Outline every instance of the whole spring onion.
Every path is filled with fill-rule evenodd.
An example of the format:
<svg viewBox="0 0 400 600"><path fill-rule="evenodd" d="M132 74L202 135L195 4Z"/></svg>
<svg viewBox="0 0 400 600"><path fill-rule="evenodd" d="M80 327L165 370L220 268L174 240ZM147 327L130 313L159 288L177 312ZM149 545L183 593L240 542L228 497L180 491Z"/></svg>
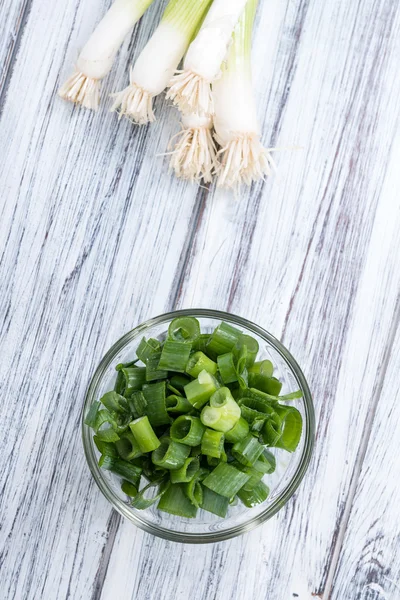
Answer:
<svg viewBox="0 0 400 600"><path fill-rule="evenodd" d="M121 490L134 509L144 510L156 504L159 510L185 518L194 518L200 508L224 519L230 507L240 504L250 508L266 500L269 493L267 477L276 469L276 459L270 448L288 452L295 452L302 435L302 415L292 402L301 397L300 390L279 396L282 384L273 374L273 365L269 360L257 361L258 341L229 324L222 321L212 332L201 333L199 322L194 317L180 317L171 321L166 338L141 340L136 351L138 359L116 366L117 375L114 388L92 404L85 417L85 423L94 430L94 442L100 454L98 465L121 478Z"/></svg>
<svg viewBox="0 0 400 600"><path fill-rule="evenodd" d="M130 71L130 85L123 90L114 94L114 101L111 110L119 112L119 116L126 116L138 124L143 124L154 121L155 117L152 106L152 99L163 91L186 51L199 24L212 0L170 0L165 10L160 23L156 30L144 48Z"/></svg>
<svg viewBox="0 0 400 600"><path fill-rule="evenodd" d="M180 131L174 135L170 141L167 154L171 154L170 163L170 167L178 178L198 183L203 179L205 183L210 183L218 164L216 143L213 138L213 122L211 117L207 115L200 115L197 113L193 112L191 113L183 114L181 123L182 127Z"/></svg>
<svg viewBox="0 0 400 600"><path fill-rule="evenodd" d="M108 11L98 25L83 48L77 60L75 73L62 85L58 92L61 97L90 109L97 109L99 105L100 89L100 82L110 71L117 53L127 35L149 6L153 0L115 0Z"/></svg>
<svg viewBox="0 0 400 600"><path fill-rule="evenodd" d="M222 63L226 57L228 46L231 40L232 32L246 4L246 0L214 0L212 5L199 31L190 46L185 57L183 70L176 73L169 83L169 90L166 97L172 99L182 112L193 112L202 115L209 116L213 114L213 100L211 92L211 83L218 77Z"/></svg>
<svg viewBox="0 0 400 600"><path fill-rule="evenodd" d="M275 165L271 155L271 150L265 149L260 142L260 133L251 76L251 38L257 0L248 0L243 14L235 29L227 60L222 69L221 77L214 82L212 90L215 113L214 117L215 137L221 148L218 153L220 163L218 169L218 186L237 188L243 183L249 185L271 174Z"/></svg>

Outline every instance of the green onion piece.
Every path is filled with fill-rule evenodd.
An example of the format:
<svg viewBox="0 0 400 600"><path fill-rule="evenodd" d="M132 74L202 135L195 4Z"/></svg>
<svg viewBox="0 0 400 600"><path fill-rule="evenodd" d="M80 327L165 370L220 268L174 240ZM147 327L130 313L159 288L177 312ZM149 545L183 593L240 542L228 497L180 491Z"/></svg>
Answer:
<svg viewBox="0 0 400 600"><path fill-rule="evenodd" d="M272 447L276 446L282 434L282 420L278 414L275 412L268 417L268 418L260 433L260 437L263 443L264 444Z"/></svg>
<svg viewBox="0 0 400 600"><path fill-rule="evenodd" d="M125 388L124 394L127 398L135 391L139 391L146 380L146 369L143 367L131 367L129 368L124 368L120 371L125 375Z"/></svg>
<svg viewBox="0 0 400 600"><path fill-rule="evenodd" d="M199 409L206 403L217 389L217 383L215 379L211 374L204 370L203 370L196 379L186 385L184 389L187 398L194 408Z"/></svg>
<svg viewBox="0 0 400 600"><path fill-rule="evenodd" d="M121 489L127 496L132 497L132 498L136 496L138 492L137 487L128 481L124 480L121 485Z"/></svg>
<svg viewBox="0 0 400 600"><path fill-rule="evenodd" d="M106 428L108 429L99 430L95 433L100 440L108 442L115 442L119 440L119 435L111 428Z"/></svg>
<svg viewBox="0 0 400 600"><path fill-rule="evenodd" d="M171 484L169 487L161 497L157 507L161 511L178 516L188 518L194 518L197 513L197 509L185 494L182 485L190 485L188 484Z"/></svg>
<svg viewBox="0 0 400 600"><path fill-rule="evenodd" d="M253 365L258 353L259 349L259 345L256 339L248 335L242 334L236 343L233 349L233 353L236 357L240 356L242 352L244 347L246 348L245 359L245 365L248 369Z"/></svg>
<svg viewBox="0 0 400 600"><path fill-rule="evenodd" d="M213 375L216 375L218 365L202 352L198 351L191 355L187 363L186 368L186 372L194 378L198 377L199 373L204 370Z"/></svg>
<svg viewBox="0 0 400 600"><path fill-rule="evenodd" d="M199 417L185 415L177 417L171 426L170 432L170 436L173 441L181 443L193 447L197 446L201 443L205 427L202 423Z"/></svg>
<svg viewBox="0 0 400 600"><path fill-rule="evenodd" d="M184 464L190 453L190 447L186 445L176 442L167 436L161 438L159 447L154 450L151 457L152 462L156 465L169 470L175 470L181 468Z"/></svg>
<svg viewBox="0 0 400 600"><path fill-rule="evenodd" d="M244 438L248 435L249 431L249 423L243 418L241 416L232 429L231 429L225 433L225 437L226 441L230 443L234 443Z"/></svg>
<svg viewBox="0 0 400 600"><path fill-rule="evenodd" d="M271 452L266 449L265 448L263 452L254 464L253 468L259 471L264 474L270 474L274 472L276 468L276 461L275 457Z"/></svg>
<svg viewBox="0 0 400 600"><path fill-rule="evenodd" d="M193 317L177 317L171 321L168 330L168 336L170 340L181 342L193 342L199 337L200 333L200 325L197 319Z"/></svg>
<svg viewBox="0 0 400 600"><path fill-rule="evenodd" d="M182 484L182 488L185 494L193 505L197 508L199 508L202 502L203 498L203 490L202 486L195 476L192 480L186 483Z"/></svg>
<svg viewBox="0 0 400 600"><path fill-rule="evenodd" d="M229 499L216 493L207 487L203 485L203 499L201 504L201 508L218 516L224 518L227 513L229 505Z"/></svg>
<svg viewBox="0 0 400 600"><path fill-rule="evenodd" d="M180 372L185 372L186 366L189 359L191 348L191 342L181 342L166 340L164 345L162 351L158 367L161 370Z"/></svg>
<svg viewBox="0 0 400 600"><path fill-rule="evenodd" d="M268 378L272 378L274 369L272 362L266 359L266 360L254 362L252 366L249 369L249 374L256 375L263 375Z"/></svg>
<svg viewBox="0 0 400 600"><path fill-rule="evenodd" d="M277 397L277 400L282 401L288 401L302 398L303 396L303 392L300 390L299 390L280 396Z"/></svg>
<svg viewBox="0 0 400 600"><path fill-rule="evenodd" d="M166 408L169 413L187 413L193 410L193 407L189 401L185 397L176 395L171 395L166 397Z"/></svg>
<svg viewBox="0 0 400 600"><path fill-rule="evenodd" d="M222 321L215 329L211 335L207 345L207 353L212 357L221 355L230 352L240 338L242 334L238 329Z"/></svg>
<svg viewBox="0 0 400 600"><path fill-rule="evenodd" d="M155 354L159 354L161 349L161 345L159 341L152 338L147 340L143 337L136 351L136 354L141 361L146 365L148 359Z"/></svg>
<svg viewBox="0 0 400 600"><path fill-rule="evenodd" d="M182 397L183 395L179 389L173 387L168 381L166 384L166 386L167 390L173 393L171 394L174 395Z"/></svg>
<svg viewBox="0 0 400 600"><path fill-rule="evenodd" d="M278 396L282 388L282 382L277 379L278 378L272 377L265 381L264 387L262 391L273 396Z"/></svg>
<svg viewBox="0 0 400 600"><path fill-rule="evenodd" d="M146 382L149 382L168 378L168 372L159 368L159 363L161 354L157 353L147 359L146 368Z"/></svg>
<svg viewBox="0 0 400 600"><path fill-rule="evenodd" d="M160 442L155 433L151 425L147 416L143 416L135 420L130 423L130 427L131 431L139 446L140 450L144 453L150 452L154 450L160 446Z"/></svg>
<svg viewBox="0 0 400 600"><path fill-rule="evenodd" d="M163 425L167 425L171 423L171 419L168 414L166 406L166 398L165 396L166 386L164 381L150 384L144 384L142 390L147 402L146 413L152 426L157 427Z"/></svg>
<svg viewBox="0 0 400 600"><path fill-rule="evenodd" d="M230 464L222 462L203 480L203 485L204 485L216 493L221 495L229 499L236 495L237 493L250 478L249 475L237 469Z"/></svg>
<svg viewBox="0 0 400 600"><path fill-rule="evenodd" d="M200 335L197 339L193 341L192 348L193 351L200 351L206 354L206 350L207 346L210 336L209 334L200 334Z"/></svg>
<svg viewBox="0 0 400 600"><path fill-rule="evenodd" d="M115 370L118 371L122 370L123 368L127 368L135 366L139 360L140 359L135 359L135 360L125 363L120 363L116 365Z"/></svg>
<svg viewBox="0 0 400 600"><path fill-rule="evenodd" d="M171 377L169 381L170 381L171 386L182 392L183 392L185 385L187 385L191 380L187 377L183 375L177 374Z"/></svg>
<svg viewBox="0 0 400 600"><path fill-rule="evenodd" d="M133 416L135 419L145 415L146 413L147 402L145 397L142 391L137 391L132 393L132 394L128 399L128 403Z"/></svg>
<svg viewBox="0 0 400 600"><path fill-rule="evenodd" d="M302 433L302 427L303 423L301 413L296 409L292 407L286 407L280 406L275 408L283 423L283 430L281 435L276 444L276 446L290 452L294 452L296 449L300 441Z"/></svg>
<svg viewBox="0 0 400 600"><path fill-rule="evenodd" d="M250 397L246 397L239 399L238 403L240 407L245 406L252 409L257 411L259 413L269 415L274 412L274 407L276 403L272 402L264 393L260 392L254 393L254 391L248 390L251 395Z"/></svg>
<svg viewBox="0 0 400 600"><path fill-rule="evenodd" d="M91 405L84 421L86 425L92 428L96 428L97 419L98 411L99 413L100 402L96 401L91 404Z"/></svg>
<svg viewBox="0 0 400 600"><path fill-rule="evenodd" d="M98 466L106 470L112 470L113 468L114 463L116 459L111 456L107 455L101 455L101 456L98 461Z"/></svg>
<svg viewBox="0 0 400 600"><path fill-rule="evenodd" d="M239 463L235 463L235 467L243 472L247 473L250 477L242 489L248 491L250 491L259 483L265 474L252 467L245 466Z"/></svg>
<svg viewBox="0 0 400 600"><path fill-rule="evenodd" d="M159 481L165 479L169 479L169 471L160 467L154 465L151 460L151 454L147 458L143 457L142 467L144 476L150 481L153 482Z"/></svg>
<svg viewBox="0 0 400 600"><path fill-rule="evenodd" d="M219 355L217 358L218 368L222 379L224 384L232 383L238 380L236 369L234 362L233 354L234 353L230 352L225 354Z"/></svg>
<svg viewBox="0 0 400 600"><path fill-rule="evenodd" d="M115 444L118 453L121 458L125 460L130 461L142 455L143 454L138 443L135 438L131 431L127 431L121 435L119 440Z"/></svg>
<svg viewBox="0 0 400 600"><path fill-rule="evenodd" d="M190 457L185 460L183 466L179 469L170 471L170 478L172 483L180 483L187 482L191 481L199 470L200 466L199 458L194 457Z"/></svg>
<svg viewBox="0 0 400 600"><path fill-rule="evenodd" d="M163 480L159 478L156 480L151 482L147 485L141 490L139 492L131 503L133 507L140 510L147 509L160 499L170 486L171 484L169 480ZM147 495L148 491L154 488L158 488L158 493L152 497L149 498L145 497Z"/></svg>
<svg viewBox="0 0 400 600"><path fill-rule="evenodd" d="M240 388L247 389L248 385L248 373L246 363L247 365L247 357L248 355L247 350L247 346L243 345L240 349L237 359L237 363L236 368L237 378Z"/></svg>
<svg viewBox="0 0 400 600"><path fill-rule="evenodd" d="M123 413L129 411L129 407L126 399L114 391L111 391L104 394L100 400L101 403L112 413L114 412L119 413Z"/></svg>
<svg viewBox="0 0 400 600"><path fill-rule="evenodd" d="M258 458L262 453L264 449L262 445L252 435L248 435L247 437L235 443L232 449L232 455L242 464L246 466L252 466Z"/></svg>
<svg viewBox="0 0 400 600"><path fill-rule="evenodd" d="M269 494L269 488L261 481L250 491L244 489L244 488L239 491L237 495L246 507L250 508L255 506L265 501Z"/></svg>
<svg viewBox="0 0 400 600"><path fill-rule="evenodd" d="M201 445L197 445L199 446L192 447L191 450L190 456L195 457L200 457L202 453L201 450Z"/></svg>
<svg viewBox="0 0 400 600"><path fill-rule="evenodd" d="M114 391L118 393L119 394L124 395L125 393L125 389L126 385L125 380L125 376L123 372L119 369L117 367L120 365L117 365L116 369L118 371L114 388ZM124 365L121 365L122 369Z"/></svg>
<svg viewBox="0 0 400 600"><path fill-rule="evenodd" d="M204 434L201 441L201 453L204 455L220 459L224 446L224 433L210 429L205 429Z"/></svg>
<svg viewBox="0 0 400 600"><path fill-rule="evenodd" d="M101 454L110 456L114 458L118 458L118 453L114 442L108 442L101 439L97 436L95 436L97 435L93 436L93 440L98 450Z"/></svg>
<svg viewBox="0 0 400 600"><path fill-rule="evenodd" d="M103 469L109 470L116 474L120 476L131 483L138 489L141 474L142 472L141 468L126 461L122 460L118 458L113 458L112 463L106 462L108 463L103 462L101 465Z"/></svg>
<svg viewBox="0 0 400 600"><path fill-rule="evenodd" d="M241 416L241 411L239 406L233 398L228 387L222 387L213 394L210 399L210 406L205 406L202 411L201 416L201 420L204 425L218 431L226 432L233 428Z"/></svg>

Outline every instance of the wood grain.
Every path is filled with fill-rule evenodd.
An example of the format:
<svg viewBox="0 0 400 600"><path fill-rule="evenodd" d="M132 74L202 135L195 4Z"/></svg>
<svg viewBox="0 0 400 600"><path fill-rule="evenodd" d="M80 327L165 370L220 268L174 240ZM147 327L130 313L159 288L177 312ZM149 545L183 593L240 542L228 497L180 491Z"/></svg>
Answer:
<svg viewBox="0 0 400 600"><path fill-rule="evenodd" d="M4 401L0 423L0 574L4 598L160 599L175 598L247 600L311 600L317 594L325 600L371 599L380 585L390 600L396 600L400 561L394 497L396 471L395 436L386 434L388 414L396 421L396 374L398 370L398 311L400 226L399 177L399 5L389 0L350 1L270 0L259 8L254 46L254 78L265 143L286 148L278 153L279 175L235 197L228 193L182 184L169 177L166 160L153 156L163 151L177 127L176 115L160 97L155 104L159 122L150 128L135 128L107 113L107 103L97 116L75 109L54 97L85 38L109 4L32 0L13 54L4 71L7 83L0 120L0 146L2 154L0 221L1 342L0 385ZM272 521L250 534L227 542L201 548L168 543L137 530L114 513L93 484L83 458L79 432L80 411L87 382L105 350L128 329L147 318L173 307L204 306L230 310L257 322L282 339L302 365L314 394L318 423L316 451L308 475L296 495ZM126 82L126 62L142 48L163 8L156 2L121 51L120 60L103 87L103 98ZM9 34L23 5L6 0L1 8L2 30Z"/></svg>

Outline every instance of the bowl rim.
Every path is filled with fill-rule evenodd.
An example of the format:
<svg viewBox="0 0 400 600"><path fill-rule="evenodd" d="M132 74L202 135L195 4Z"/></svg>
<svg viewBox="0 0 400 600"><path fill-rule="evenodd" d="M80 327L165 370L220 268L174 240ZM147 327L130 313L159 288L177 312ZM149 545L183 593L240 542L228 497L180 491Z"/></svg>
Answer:
<svg viewBox="0 0 400 600"><path fill-rule="evenodd" d="M198 309L192 308L167 312L145 321L126 333L113 344L103 357L95 371L86 392L81 415L82 438L86 460L92 475L98 487L114 509L141 529L147 532L167 540L185 543L211 543L226 540L250 531L268 520L278 512L294 494L301 482L308 468L312 455L315 439L315 415L313 402L310 390L305 377L297 362L285 346L270 333L261 327L242 317L228 312L211 309ZM157 525L148 523L130 511L128 505L123 502L107 484L102 472L98 465L92 440L92 430L83 422L88 408L96 398L95 393L104 373L121 350L136 337L152 326L161 324L181 316L205 317L229 321L234 324L244 327L265 340L277 351L290 367L303 393L304 408L306 416L305 421L305 440L302 455L296 470L288 484L267 509L245 523L241 523L223 531L217 531L202 533L186 533L173 531Z"/></svg>

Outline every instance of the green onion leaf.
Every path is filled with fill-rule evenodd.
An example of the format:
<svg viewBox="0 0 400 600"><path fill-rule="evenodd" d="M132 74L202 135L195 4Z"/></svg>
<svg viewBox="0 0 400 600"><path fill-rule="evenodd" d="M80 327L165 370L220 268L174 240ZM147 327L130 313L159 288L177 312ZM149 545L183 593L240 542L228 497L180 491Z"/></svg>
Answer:
<svg viewBox="0 0 400 600"><path fill-rule="evenodd" d="M157 353L147 359L146 368L146 382L149 382L168 378L168 371L159 368L159 363L161 354Z"/></svg>
<svg viewBox="0 0 400 600"><path fill-rule="evenodd" d="M206 428L204 432L201 442L201 453L206 456L213 457L218 459L220 458L224 448L224 434L221 432Z"/></svg>
<svg viewBox="0 0 400 600"><path fill-rule="evenodd" d="M217 383L215 379L211 374L204 370L198 375L197 378L185 386L184 389L187 398L194 408L199 409L205 404L206 404L212 395L217 389Z"/></svg>
<svg viewBox="0 0 400 600"><path fill-rule="evenodd" d="M128 496L132 498L136 496L138 492L137 487L128 481L124 480L121 485L121 490Z"/></svg>
<svg viewBox="0 0 400 600"><path fill-rule="evenodd" d="M175 420L172 425L170 431L170 436L173 441L194 447L200 445L206 427L201 422L200 418L187 415L182 415Z"/></svg>
<svg viewBox="0 0 400 600"><path fill-rule="evenodd" d="M152 453L151 459L154 464L168 470L175 470L181 468L184 464L190 453L190 447L186 445L176 442L167 436L161 438L159 447L155 449Z"/></svg>
<svg viewBox="0 0 400 600"><path fill-rule="evenodd" d="M202 352L198 351L191 355L187 363L186 368L186 372L194 378L198 377L201 371L205 370L212 375L216 375L218 365Z"/></svg>
<svg viewBox="0 0 400 600"><path fill-rule="evenodd" d="M162 511L174 515L187 518L194 518L197 513L197 508L189 499L185 494L183 490L183 485L189 486L191 482L188 484L171 484L160 499L157 508Z"/></svg>
<svg viewBox="0 0 400 600"><path fill-rule="evenodd" d="M232 455L242 464L246 466L252 466L258 458L262 453L264 448L252 435L248 435L247 437L235 443L232 449Z"/></svg>
<svg viewBox="0 0 400 600"><path fill-rule="evenodd" d="M229 499L236 495L246 482L250 479L249 475L237 469L230 464L226 463L221 463L203 480L203 485L204 485L216 493L221 495Z"/></svg>
<svg viewBox="0 0 400 600"><path fill-rule="evenodd" d="M127 398L135 391L139 391L146 380L146 369L143 367L131 367L129 368L124 368L119 372L122 372L125 377L125 389L124 394Z"/></svg>
<svg viewBox="0 0 400 600"><path fill-rule="evenodd" d="M98 411L99 413L100 402L96 401L91 404L91 405L84 421L86 425L92 428L96 428L97 419Z"/></svg>
<svg viewBox="0 0 400 600"><path fill-rule="evenodd" d="M244 488L239 491L237 495L246 507L251 508L265 501L269 494L269 488L261 481L250 491L244 489Z"/></svg>
<svg viewBox="0 0 400 600"><path fill-rule="evenodd" d="M225 437L226 441L230 443L234 443L244 438L248 435L249 431L249 427L248 422L243 418L241 416L232 429L231 429L225 433Z"/></svg>
<svg viewBox="0 0 400 600"><path fill-rule="evenodd" d="M120 438L115 444L118 453L121 458L125 460L130 461L142 455L143 454L138 443L136 439L131 431L128 431L121 434Z"/></svg>
<svg viewBox="0 0 400 600"><path fill-rule="evenodd" d="M224 518L227 513L229 505L229 499L216 493L207 487L203 485L203 497L201 505L201 508L218 516Z"/></svg>
<svg viewBox="0 0 400 600"><path fill-rule="evenodd" d="M171 419L168 414L166 406L166 395L165 397L166 386L164 381L156 383L148 384L144 384L142 388L143 393L147 402L146 413L152 426L157 427L161 425L168 425L171 423Z"/></svg>
<svg viewBox="0 0 400 600"><path fill-rule="evenodd" d="M158 367L160 370L164 370L184 373L189 359L191 348L191 342L182 342L167 340L164 345L162 351Z"/></svg>
<svg viewBox="0 0 400 600"><path fill-rule="evenodd" d="M233 353L229 351L228 353L220 355L217 358L218 367L223 383L226 384L234 382L238 380L238 376L235 368Z"/></svg>
<svg viewBox="0 0 400 600"><path fill-rule="evenodd" d="M159 478L156 480L151 482L147 485L137 494L132 502L132 507L140 510L147 509L160 499L170 486L171 484L169 480L164 480ZM144 496L148 495L149 490L153 490L153 488L158 488L158 493L150 498Z"/></svg>
<svg viewBox="0 0 400 600"><path fill-rule="evenodd" d="M238 329L222 321L215 329L211 335L207 345L207 352L212 358L230 352L240 338L242 334Z"/></svg>
<svg viewBox="0 0 400 600"><path fill-rule="evenodd" d="M171 395L166 397L166 406L168 413L187 413L193 410L193 406L185 397L176 395Z"/></svg>
<svg viewBox="0 0 400 600"><path fill-rule="evenodd" d="M177 317L171 321L168 330L168 335L169 339L173 341L184 342L194 342L200 335L200 325L197 319L193 317Z"/></svg>
<svg viewBox="0 0 400 600"><path fill-rule="evenodd" d="M154 450L160 446L160 442L155 433L151 425L147 416L143 416L133 421L129 425L133 435L139 446L140 450L144 453L150 452Z"/></svg>
<svg viewBox="0 0 400 600"><path fill-rule="evenodd" d="M198 458L194 457L188 457L185 461L182 467L176 470L171 470L170 474L170 478L172 483L179 483L188 482L193 479L200 468L200 463Z"/></svg>
<svg viewBox="0 0 400 600"><path fill-rule="evenodd" d="M136 351L138 358L146 365L148 359L155 354L159 354L161 349L161 345L159 341L152 338L147 340L143 337Z"/></svg>

